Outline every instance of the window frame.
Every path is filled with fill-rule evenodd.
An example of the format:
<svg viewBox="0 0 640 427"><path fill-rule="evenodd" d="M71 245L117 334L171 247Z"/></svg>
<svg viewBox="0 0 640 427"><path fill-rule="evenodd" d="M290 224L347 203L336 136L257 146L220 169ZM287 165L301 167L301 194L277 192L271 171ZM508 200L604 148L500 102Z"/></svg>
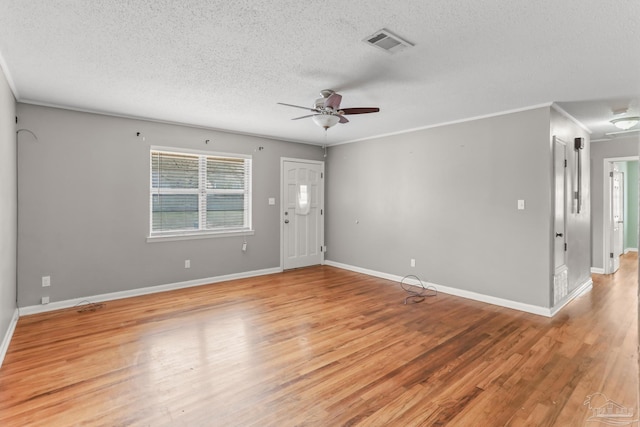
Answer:
<svg viewBox="0 0 640 427"><path fill-rule="evenodd" d="M149 146L149 163L148 167L149 175L148 193L149 201L147 242L196 239L235 236L253 235L252 216L253 205L252 194L253 169L252 156L243 154L198 150L161 146ZM176 188L167 190L166 194L189 194L198 196L198 220L199 229L153 231L153 200L154 196L162 193L159 188L153 188L153 159L154 153L161 153L190 156L197 156L198 170L198 189L184 189ZM206 198L210 195L217 194L244 194L244 225L240 227L227 227L206 228L207 207ZM244 177L244 186L242 190L236 189L207 189L206 168L204 173L202 169L206 167L208 158L243 160L248 171Z"/></svg>

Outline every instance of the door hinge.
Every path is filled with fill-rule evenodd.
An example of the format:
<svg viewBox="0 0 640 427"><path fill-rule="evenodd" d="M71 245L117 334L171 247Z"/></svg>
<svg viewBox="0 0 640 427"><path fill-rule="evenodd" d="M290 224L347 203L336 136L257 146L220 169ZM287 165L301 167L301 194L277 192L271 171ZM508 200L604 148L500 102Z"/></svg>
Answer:
<svg viewBox="0 0 640 427"><path fill-rule="evenodd" d="M567 243L564 243L564 251L567 251Z"/></svg>
<svg viewBox="0 0 640 427"><path fill-rule="evenodd" d="M16 115L15 120L16 125L18 122L18 118Z"/></svg>
<svg viewBox="0 0 640 427"><path fill-rule="evenodd" d="M323 215L323 209L320 209L320 215Z"/></svg>
<svg viewBox="0 0 640 427"><path fill-rule="evenodd" d="M610 258L613 259L614 257L614 253L611 252L610 254Z"/></svg>
<svg viewBox="0 0 640 427"><path fill-rule="evenodd" d="M323 252L323 246L320 247L320 252Z"/></svg>
<svg viewBox="0 0 640 427"><path fill-rule="evenodd" d="M321 177L319 178L323 179L323 175L324 175L322 171L321 173Z"/></svg>
<svg viewBox="0 0 640 427"><path fill-rule="evenodd" d="M564 167L567 167L568 166L567 161L567 159L564 159Z"/></svg>
<svg viewBox="0 0 640 427"><path fill-rule="evenodd" d="M613 176L613 172L610 172L609 176L612 178Z"/></svg>

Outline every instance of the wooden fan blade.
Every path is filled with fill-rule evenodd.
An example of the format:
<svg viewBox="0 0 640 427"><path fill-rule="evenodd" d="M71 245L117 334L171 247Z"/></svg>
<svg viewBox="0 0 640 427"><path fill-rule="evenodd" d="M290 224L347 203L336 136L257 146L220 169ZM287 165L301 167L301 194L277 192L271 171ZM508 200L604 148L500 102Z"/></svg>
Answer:
<svg viewBox="0 0 640 427"><path fill-rule="evenodd" d="M291 119L292 120L297 120L310 117L316 116L318 114L310 114L312 115L307 115Z"/></svg>
<svg viewBox="0 0 640 427"><path fill-rule="evenodd" d="M346 108L341 110L340 113L348 115L357 114L373 113L381 111L380 110L380 109L376 107L368 108L363 107L361 108Z"/></svg>
<svg viewBox="0 0 640 427"><path fill-rule="evenodd" d="M340 114L336 115L339 117L339 123L345 124L343 123L347 123L350 121L347 118Z"/></svg>
<svg viewBox="0 0 640 427"><path fill-rule="evenodd" d="M342 97L340 94L334 92L334 93L329 96L325 101L324 106L332 108L334 110L338 110L339 108Z"/></svg>
<svg viewBox="0 0 640 427"><path fill-rule="evenodd" d="M278 102L277 104L291 107L299 108L314 112L319 113L321 112L319 110L314 108L306 107L290 104L282 103Z"/></svg>

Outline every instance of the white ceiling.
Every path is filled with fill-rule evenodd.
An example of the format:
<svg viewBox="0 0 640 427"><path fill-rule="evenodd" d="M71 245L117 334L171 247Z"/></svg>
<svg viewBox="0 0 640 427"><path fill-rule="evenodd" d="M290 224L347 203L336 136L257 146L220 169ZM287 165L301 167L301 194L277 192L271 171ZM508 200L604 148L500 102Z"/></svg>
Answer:
<svg viewBox="0 0 640 427"><path fill-rule="evenodd" d="M640 115L640 0L526 0L464 1L442 0L355 1L317 0L235 0L116 0L95 2L83 0L0 0L0 61L18 101L195 125L286 140L329 145L555 102L593 131L592 139L601 139L604 133L616 130L608 121L613 117L611 108L630 107L629 114ZM305 111L275 104L279 102L309 106L324 88L338 90L343 96L342 107L380 107L380 113L349 116L350 123L333 127L326 133L309 119L290 121ZM361 40L383 27L412 42L416 47L392 55L369 46Z"/></svg>

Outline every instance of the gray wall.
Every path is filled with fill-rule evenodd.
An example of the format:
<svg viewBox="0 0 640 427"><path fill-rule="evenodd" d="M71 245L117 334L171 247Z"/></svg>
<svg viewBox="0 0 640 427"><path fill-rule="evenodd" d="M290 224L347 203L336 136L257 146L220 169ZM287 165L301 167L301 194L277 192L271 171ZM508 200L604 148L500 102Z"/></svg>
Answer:
<svg viewBox="0 0 640 427"><path fill-rule="evenodd" d="M626 157L639 155L640 136L637 135L624 138L617 138L610 141L592 142L591 155L591 179L592 195L591 199L592 219L591 233L592 245L592 267L600 269L604 268L603 224L604 218L604 193L603 189L604 181L604 159Z"/></svg>
<svg viewBox="0 0 640 427"><path fill-rule="evenodd" d="M551 108L551 136L557 136L567 143L567 199L568 207L565 219L566 227L566 240L568 247L566 258L568 273L568 288L569 292L590 280L591 274L591 239L590 228L591 216L590 153L591 147L589 133L555 110ZM581 159L582 187L581 208L579 214L572 198L572 194L578 186L576 157L578 153L573 147L575 137L585 138L585 146L580 152Z"/></svg>
<svg viewBox="0 0 640 427"><path fill-rule="evenodd" d="M19 147L19 199L18 266L19 306L39 305L41 296L50 296L52 302L100 294L276 267L280 267L279 236L280 157L323 160L323 150L319 147L168 124L91 114L18 103L17 110L21 126L32 130L40 139L36 142L25 135ZM146 243L149 225L149 145L179 147L253 155L253 224L255 235L247 237L248 252L241 252L242 236L154 243ZM41 276L51 275L51 288L41 288ZM268 206L268 197L276 197L276 206ZM185 259L191 259L191 269L184 269ZM139 131L145 139L135 137Z"/></svg>
<svg viewBox="0 0 640 427"><path fill-rule="evenodd" d="M8 330L16 308L16 264L17 194L16 143L15 111L16 105L14 97L1 68L0 71L0 342Z"/></svg>
<svg viewBox="0 0 640 427"><path fill-rule="evenodd" d="M327 260L400 276L412 274L433 283L543 307L550 307L551 273L551 176L550 107L537 109L349 144L330 147L327 165ZM526 210L517 210L517 199L525 199ZM410 268L410 258L416 258L416 268Z"/></svg>

